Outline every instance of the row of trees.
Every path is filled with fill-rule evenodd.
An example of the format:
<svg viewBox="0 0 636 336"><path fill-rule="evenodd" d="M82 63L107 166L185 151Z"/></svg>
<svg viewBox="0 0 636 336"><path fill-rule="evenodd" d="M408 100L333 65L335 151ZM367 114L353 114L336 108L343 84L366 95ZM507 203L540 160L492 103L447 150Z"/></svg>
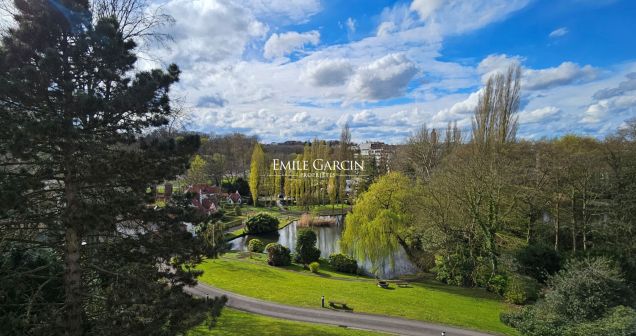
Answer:
<svg viewBox="0 0 636 336"><path fill-rule="evenodd" d="M302 153L292 154L281 159L285 161L293 161L308 162L308 170L297 170L285 171L284 169L274 170L273 156L266 154L260 144L255 144L252 153L249 181L251 195L259 195L272 202L282 194L294 201L299 205L332 204L345 202L349 197L347 190L347 180L354 177L346 176L347 172L331 170L317 170L313 165L314 160L320 159L324 161L337 161L353 160L354 156L352 149L350 128L346 124L342 131L340 140L336 146L331 146L325 141L315 139L312 143L305 145ZM257 197L253 197L253 203L257 204ZM373 165L369 161L368 166ZM367 172L358 172L362 174Z"/></svg>

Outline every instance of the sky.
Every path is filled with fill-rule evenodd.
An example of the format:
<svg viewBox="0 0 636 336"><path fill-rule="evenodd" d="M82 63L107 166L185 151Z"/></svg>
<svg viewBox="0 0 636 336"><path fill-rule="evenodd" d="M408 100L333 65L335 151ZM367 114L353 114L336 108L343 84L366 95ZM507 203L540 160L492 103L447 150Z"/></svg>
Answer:
<svg viewBox="0 0 636 336"><path fill-rule="evenodd" d="M522 67L522 101L519 113L519 137L530 139L551 138L571 133L601 138L625 124L625 120L636 117L636 0L414 0L410 1L358 0L153 0L153 10L158 8L174 18L175 24L161 28L174 39L165 46L149 46L151 58L139 59L139 68L163 67L173 62L179 65L183 75L171 94L189 113L187 129L216 134L239 132L257 136L264 142L338 138L342 126L348 121L355 141L378 140L393 143L401 142L423 125L444 128L448 122L455 122L468 133L480 89L488 77L516 63Z"/></svg>

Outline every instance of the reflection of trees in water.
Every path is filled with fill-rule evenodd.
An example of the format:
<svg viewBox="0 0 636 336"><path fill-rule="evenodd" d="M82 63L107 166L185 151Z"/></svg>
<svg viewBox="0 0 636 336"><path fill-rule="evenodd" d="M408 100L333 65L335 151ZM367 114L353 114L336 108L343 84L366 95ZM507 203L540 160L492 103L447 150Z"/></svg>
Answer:
<svg viewBox="0 0 636 336"><path fill-rule="evenodd" d="M253 238L258 238L266 244L273 242L277 242L293 251L295 250L296 241L298 230L303 228L299 228L296 220L289 225L281 229L277 232L253 236L246 236L235 239L231 242L231 250L239 250L246 251L249 240ZM393 255L394 262L392 266L388 255L376 273L372 269L371 262L358 260L358 264L367 274L371 275L375 274L381 277L391 277L404 274L410 274L416 271L415 267L408 259L403 249L399 248ZM315 231L317 236L317 247L320 249L322 258L327 258L330 254L340 252L340 241L344 227L343 221L341 216L336 216L336 223L330 226L316 227L310 228Z"/></svg>

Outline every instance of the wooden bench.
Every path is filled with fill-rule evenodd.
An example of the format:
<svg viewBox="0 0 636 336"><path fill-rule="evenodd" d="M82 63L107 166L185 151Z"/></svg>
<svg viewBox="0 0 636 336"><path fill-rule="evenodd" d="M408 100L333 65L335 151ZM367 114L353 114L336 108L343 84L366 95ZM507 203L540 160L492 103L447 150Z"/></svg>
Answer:
<svg viewBox="0 0 636 336"><path fill-rule="evenodd" d="M339 309L352 310L351 308L346 305L348 304L344 302L334 301L329 301L329 305L333 308L335 309Z"/></svg>
<svg viewBox="0 0 636 336"><path fill-rule="evenodd" d="M405 281L400 281L396 282L396 284L397 286L402 288L406 288L410 287L409 283Z"/></svg>
<svg viewBox="0 0 636 336"><path fill-rule="evenodd" d="M377 286L382 288L387 289L389 287L389 283L387 281L383 281L381 280L377 282Z"/></svg>

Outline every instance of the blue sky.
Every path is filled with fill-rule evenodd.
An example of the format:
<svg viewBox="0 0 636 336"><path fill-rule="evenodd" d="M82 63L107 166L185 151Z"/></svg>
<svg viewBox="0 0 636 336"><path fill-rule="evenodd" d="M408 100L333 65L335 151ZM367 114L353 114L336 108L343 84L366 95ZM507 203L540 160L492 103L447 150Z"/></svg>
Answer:
<svg viewBox="0 0 636 336"><path fill-rule="evenodd" d="M636 47L633 35L636 30L636 0L411 0L407 1L245 0L162 0L155 3L176 19L175 24L164 29L175 37L169 48L150 47L149 53L154 58L140 61L140 68L161 66L174 61L183 69L183 76L174 93L190 115L189 129L217 133L238 131L258 135L264 142L317 137L330 139L337 138L341 126L347 122L352 126L354 141L381 140L395 143L401 141L424 123L432 127L444 127L449 122L456 122L467 130L482 85L487 78L513 64L520 64L523 71L519 137L534 139L572 133L602 137L616 130L627 119L636 117Z"/></svg>

